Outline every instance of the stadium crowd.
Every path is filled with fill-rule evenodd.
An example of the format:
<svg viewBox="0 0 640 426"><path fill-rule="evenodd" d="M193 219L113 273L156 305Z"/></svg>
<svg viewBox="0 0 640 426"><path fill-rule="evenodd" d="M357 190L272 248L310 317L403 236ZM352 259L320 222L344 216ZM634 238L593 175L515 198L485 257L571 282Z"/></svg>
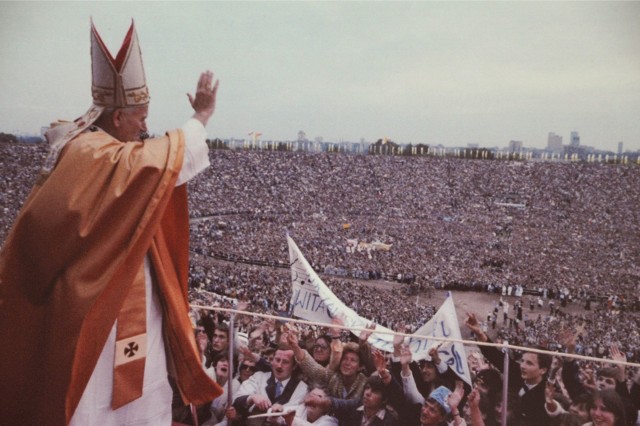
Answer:
<svg viewBox="0 0 640 426"><path fill-rule="evenodd" d="M191 213L203 219L192 225L192 249L198 252L236 261L285 266L289 258L284 233L288 231L315 269L358 278L413 278L416 282L438 288L475 289L519 285L528 293L546 290L573 298L637 294L640 281L639 259L638 204L640 200L640 169L633 166L615 166L599 164L479 161L450 158L312 154L308 153L234 152L215 149L211 154L212 167L196 179L191 188ZM348 241L391 244L390 250L365 250L348 252Z"/></svg>
<svg viewBox="0 0 640 426"><path fill-rule="evenodd" d="M502 341L617 360L640 361L639 260L640 169L633 166L572 163L499 162L425 157L418 158L211 150L211 167L190 185L192 257L190 275L192 302L229 307L229 299L243 300L248 311L270 313L287 312L290 290L287 230L336 296L359 314L389 328L413 332L434 314L436 306L416 306L413 299L391 290L362 291L356 279L394 279L423 287L491 291L507 295L489 312L468 315L465 331L481 341ZM196 411L201 424L249 424L248 416L267 412L266 417L254 418L271 424L474 425L497 424L501 415L502 355L484 347L470 355L474 387L463 384L432 350L427 361L414 361L401 341L396 341L393 356L372 351L365 334L357 337L330 329L286 327L247 316L238 320L238 328L248 339L236 345L232 372L228 357L229 331L224 315L194 310L193 320L204 367L227 390L226 394ZM564 360L526 352L510 354L521 361L510 369L508 417L508 425L581 424L634 425L640 405L640 376L636 369ZM36 177L47 149L39 145L0 144L0 165L5 188L0 195L0 236L3 242ZM175 400L174 420L193 424L193 413ZM351 249L347 240L391 245L389 250ZM593 297L601 299L585 312L568 314L563 307L578 301L586 306ZM233 396L232 405L225 403L230 385Z"/></svg>
<svg viewBox="0 0 640 426"><path fill-rule="evenodd" d="M526 294L543 294L570 299L616 296L619 303L638 307L640 244L640 169L634 165L612 165L594 163L510 162L453 158L328 154L317 153L210 150L211 167L190 183L191 247L194 252L237 262L288 267L288 251L284 234L289 232L315 270L343 277L403 280L437 288L488 290L520 285ZM0 223L0 239L4 239L36 177L47 148L41 145L2 143L0 163L5 189L0 196L3 213ZM387 250L377 250L370 245L351 250L349 245L353 242L391 245Z"/></svg>

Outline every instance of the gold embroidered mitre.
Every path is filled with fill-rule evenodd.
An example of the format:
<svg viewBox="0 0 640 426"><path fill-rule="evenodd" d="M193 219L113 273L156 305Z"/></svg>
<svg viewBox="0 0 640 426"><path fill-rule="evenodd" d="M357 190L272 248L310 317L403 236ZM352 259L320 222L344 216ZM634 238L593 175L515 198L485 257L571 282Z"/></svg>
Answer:
<svg viewBox="0 0 640 426"><path fill-rule="evenodd" d="M92 89L92 94L94 105L109 107L123 107L149 104L149 94L146 82L140 47L133 20L115 60L106 47L92 21L91 26Z"/></svg>
<svg viewBox="0 0 640 426"><path fill-rule="evenodd" d="M66 144L85 130L97 120L106 107L122 107L144 105L149 103L149 96L137 34L133 20L115 60L112 56L99 35L92 21L91 26L92 89L93 105L84 115L71 122L52 123L51 128L44 134L49 144L49 152L41 171L38 182L43 182L54 168L60 153Z"/></svg>

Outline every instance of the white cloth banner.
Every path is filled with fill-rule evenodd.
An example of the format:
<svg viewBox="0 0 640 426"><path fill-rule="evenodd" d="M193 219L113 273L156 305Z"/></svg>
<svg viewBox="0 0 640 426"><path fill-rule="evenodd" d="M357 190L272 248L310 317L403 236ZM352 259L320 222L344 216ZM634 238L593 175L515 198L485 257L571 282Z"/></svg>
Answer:
<svg viewBox="0 0 640 426"><path fill-rule="evenodd" d="M291 267L292 295L290 300L291 308L291 314L309 321L319 322L331 325L331 319L335 317L341 319L346 327L355 328L366 328L373 322L360 316L336 297L311 267L293 240L287 235ZM435 315L409 338L405 339L412 351L414 360L429 358L428 352L431 348L440 344L440 340L430 339L430 337L443 338L462 339L453 301L450 294ZM471 386L471 380L465 350L462 343L455 342L445 342L438 350L440 356L453 370L460 377ZM368 342L375 348L388 352L393 352L393 335L384 333L373 333L369 338ZM376 330L392 333L389 329L376 325Z"/></svg>

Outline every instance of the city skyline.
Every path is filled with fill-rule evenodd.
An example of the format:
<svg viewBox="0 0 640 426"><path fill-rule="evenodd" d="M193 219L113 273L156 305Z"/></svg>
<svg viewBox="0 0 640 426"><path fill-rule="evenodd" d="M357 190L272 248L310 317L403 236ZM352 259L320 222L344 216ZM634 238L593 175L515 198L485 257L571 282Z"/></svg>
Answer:
<svg viewBox="0 0 640 426"><path fill-rule="evenodd" d="M38 133L40 128L57 119L74 119L90 107L89 20L91 16L111 52L116 53L132 18L136 21L151 97L149 127L155 134L181 125L191 113L185 93L192 92L199 72L210 67L221 80L217 112L207 129L210 137L248 139L251 131L260 131L264 140L294 140L302 129L311 141L320 136L326 141L374 142L384 136L400 144L507 146L512 139L532 148L545 149L549 132L560 135L567 145L572 131L579 131L582 145L615 152L622 141L626 150L640 150L640 53L636 47L640 34L640 3L598 2L580 3L460 2L314 2L292 3L252 2L92 2L0 2L0 36L2 40L0 126L2 132Z"/></svg>

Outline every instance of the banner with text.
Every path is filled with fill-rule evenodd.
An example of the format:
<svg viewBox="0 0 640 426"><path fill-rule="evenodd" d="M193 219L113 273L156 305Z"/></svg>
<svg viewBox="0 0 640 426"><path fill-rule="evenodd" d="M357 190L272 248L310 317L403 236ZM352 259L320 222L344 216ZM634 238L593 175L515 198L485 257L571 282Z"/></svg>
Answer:
<svg viewBox="0 0 640 426"><path fill-rule="evenodd" d="M287 234L291 268L292 296L290 300L292 315L307 320L331 325L331 318L340 318L346 327L355 328L366 328L373 322L360 316L335 296L308 263L293 240ZM452 298L450 294L435 315L409 338L404 339L412 351L414 360L429 358L428 353L432 347L439 345L441 341L430 338L449 338L461 340L461 334ZM470 375L463 343L445 342L438 350L440 356L466 383L471 384ZM373 333L369 338L368 342L374 347L387 352L393 352L393 334ZM377 324L376 331L392 332L392 331Z"/></svg>

